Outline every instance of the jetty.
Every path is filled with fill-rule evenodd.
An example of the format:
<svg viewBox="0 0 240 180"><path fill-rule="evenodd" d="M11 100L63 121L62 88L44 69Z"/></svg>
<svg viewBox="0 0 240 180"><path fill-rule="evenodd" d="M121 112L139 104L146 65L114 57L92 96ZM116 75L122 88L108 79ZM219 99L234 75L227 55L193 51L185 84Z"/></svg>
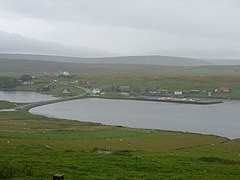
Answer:
<svg viewBox="0 0 240 180"><path fill-rule="evenodd" d="M148 101L159 102L176 103L190 104L203 105L207 105L223 103L223 101L221 100L203 100L199 99L185 98L180 98L164 97L160 98L156 97L140 96L135 96L137 97L132 96L124 97L120 96L118 97L100 96L91 96L88 98L93 98L108 99L112 99L127 100L131 100Z"/></svg>

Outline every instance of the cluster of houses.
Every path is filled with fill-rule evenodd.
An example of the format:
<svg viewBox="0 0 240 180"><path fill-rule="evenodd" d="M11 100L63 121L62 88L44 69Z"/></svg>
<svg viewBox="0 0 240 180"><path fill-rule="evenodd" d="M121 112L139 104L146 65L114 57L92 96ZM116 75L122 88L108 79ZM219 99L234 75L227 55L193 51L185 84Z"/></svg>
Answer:
<svg viewBox="0 0 240 180"><path fill-rule="evenodd" d="M145 92L150 95L156 95L165 96L172 95L176 96L189 95L198 95L196 94L206 95L210 97L214 93L230 93L231 91L232 90L227 87L221 87L211 91L194 89L190 90L179 90L171 91L166 89L156 88L147 88ZM128 96L131 94L137 93L140 92L140 88L137 86L101 86L103 87L93 88L92 90L92 94L99 95L104 93L105 92L115 91L116 92L120 92L121 95Z"/></svg>
<svg viewBox="0 0 240 180"><path fill-rule="evenodd" d="M103 87L93 88L92 93L92 94L99 95L104 93L105 92L120 92L121 95L128 96L131 94L129 93L133 94L139 92L140 92L140 88L137 86L101 86Z"/></svg>
<svg viewBox="0 0 240 180"><path fill-rule="evenodd" d="M226 87L221 87L212 91L200 90L195 89L187 91L175 90L177 91L171 91L166 89L156 88L146 89L146 91L145 92L150 95L168 96L171 95L177 96L192 95L196 94L195 95L199 94L203 95L212 96L212 93L230 93L231 91L232 90ZM91 88L91 94L94 95L103 95L107 92L118 92L123 96L130 96L130 94L136 94L142 91L140 89L138 86L101 86L103 87L99 87ZM63 91L63 94L70 94L70 93L69 89L65 88Z"/></svg>
<svg viewBox="0 0 240 180"><path fill-rule="evenodd" d="M124 96L128 96L131 94L138 94L142 92L139 86L120 85L116 86L105 86L97 87L93 84L90 82L86 80L79 80L71 78L65 82L61 82L62 84L77 85L75 86L80 85L80 86L90 90L93 95L102 95L106 93L107 92L117 92ZM145 90L145 94L151 95L162 96L175 96L194 95L198 95L196 94L203 95L211 97L213 93L231 93L231 89L227 87L220 87L213 90L201 90L197 89L187 90L171 90L154 87L155 88L148 88ZM41 86L41 90L44 91L48 91L52 88L54 88L55 84L59 81L55 80L40 82L36 82L37 84ZM70 76L70 73L67 71L60 71L56 73L55 72L55 76ZM32 85L35 83L34 82L30 80L28 81L24 81L23 80L22 85L26 86L28 85ZM69 89L65 88L64 88L62 92L64 94L69 94L71 93Z"/></svg>
<svg viewBox="0 0 240 180"><path fill-rule="evenodd" d="M215 89L211 91L203 90L194 89L190 90L180 90L170 91L166 89L157 88L147 89L146 90L147 93L151 95L175 95L173 96L189 95L200 94L210 96L208 97L212 96L212 93L230 93L231 91L231 89L227 87L222 87Z"/></svg>

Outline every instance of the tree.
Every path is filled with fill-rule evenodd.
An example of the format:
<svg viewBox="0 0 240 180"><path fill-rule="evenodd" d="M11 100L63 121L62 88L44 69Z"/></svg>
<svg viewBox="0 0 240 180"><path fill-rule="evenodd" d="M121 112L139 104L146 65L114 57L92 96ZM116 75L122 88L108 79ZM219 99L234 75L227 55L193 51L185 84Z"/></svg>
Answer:
<svg viewBox="0 0 240 180"><path fill-rule="evenodd" d="M0 77L0 88L5 89L11 89L16 87L19 83L19 82L16 78L4 77Z"/></svg>

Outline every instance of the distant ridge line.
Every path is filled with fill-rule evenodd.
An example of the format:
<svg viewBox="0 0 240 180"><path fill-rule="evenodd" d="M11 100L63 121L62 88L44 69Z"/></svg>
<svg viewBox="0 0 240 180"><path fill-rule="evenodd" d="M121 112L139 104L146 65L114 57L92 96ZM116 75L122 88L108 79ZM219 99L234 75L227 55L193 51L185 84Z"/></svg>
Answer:
<svg viewBox="0 0 240 180"><path fill-rule="evenodd" d="M106 64L136 64L151 65L155 65L176 66L199 66L210 65L212 64L208 62L200 59L191 58L179 57L170 56L150 55L126 56L106 57L99 57L95 58L89 57L71 57L67 56L51 55L29 54L16 54L0 53L0 58L3 59L8 59L35 60L47 61L58 62L64 62L92 64L97 64L101 63Z"/></svg>

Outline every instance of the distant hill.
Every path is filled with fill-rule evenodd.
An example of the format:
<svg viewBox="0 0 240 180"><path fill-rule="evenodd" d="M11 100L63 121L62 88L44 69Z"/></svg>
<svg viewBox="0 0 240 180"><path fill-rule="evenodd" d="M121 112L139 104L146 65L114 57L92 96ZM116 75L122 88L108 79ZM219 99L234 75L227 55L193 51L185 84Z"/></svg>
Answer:
<svg viewBox="0 0 240 180"><path fill-rule="evenodd" d="M162 65L140 64L117 64L111 63L113 64L101 63L90 63L92 64L81 63L58 62L35 60L12 59L0 58L0 73L29 73L38 74L38 73L42 74L43 72L54 73L60 71L68 71L72 74L83 74L94 73L92 74L101 73L118 73L141 72L156 72L161 73L170 72L174 73L179 72L204 73L211 74L213 73L222 74L240 72L240 65L216 66L217 65L197 66L170 66Z"/></svg>
<svg viewBox="0 0 240 180"><path fill-rule="evenodd" d="M126 64L108 64L104 63L96 64L73 63L61 62L54 62L48 61L32 60L10 59L1 59L0 57L0 72L6 72L29 73L41 73L45 72L52 73L60 71L68 71L72 74L101 73L114 73L137 72L167 72L184 69L184 67L174 66L170 66L148 65Z"/></svg>
<svg viewBox="0 0 240 180"><path fill-rule="evenodd" d="M135 64L154 65L175 66L196 66L211 65L211 63L209 62L198 59L180 57L162 56L132 56L116 57L112 57L90 58L71 57L61 56L41 55L21 54L0 54L0 59L13 59L18 60L16 59L27 60L39 60L43 61L62 62L82 63L87 64Z"/></svg>

